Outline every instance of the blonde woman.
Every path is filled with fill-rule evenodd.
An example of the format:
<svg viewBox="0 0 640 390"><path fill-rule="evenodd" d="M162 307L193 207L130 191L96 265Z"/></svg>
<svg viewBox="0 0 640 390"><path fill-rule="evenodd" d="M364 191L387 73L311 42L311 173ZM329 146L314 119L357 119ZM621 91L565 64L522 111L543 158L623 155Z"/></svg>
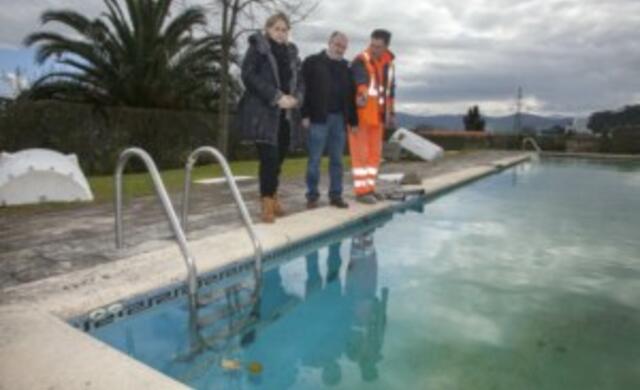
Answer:
<svg viewBox="0 0 640 390"><path fill-rule="evenodd" d="M259 158L259 178L262 203L262 222L273 223L276 217L282 216L284 212L277 196L281 167L290 147L303 145L299 107L302 101L302 81L300 75L300 61L297 48L293 43L289 42L290 22L286 14L278 13L268 18L263 32L257 32L249 37L249 46L242 64L242 80L246 89L240 103L239 115L242 138L255 143Z"/></svg>

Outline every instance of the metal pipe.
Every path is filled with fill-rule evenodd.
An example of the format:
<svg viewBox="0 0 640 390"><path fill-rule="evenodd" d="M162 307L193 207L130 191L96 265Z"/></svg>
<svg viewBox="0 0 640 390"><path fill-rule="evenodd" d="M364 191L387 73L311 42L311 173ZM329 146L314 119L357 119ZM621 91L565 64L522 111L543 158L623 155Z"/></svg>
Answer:
<svg viewBox="0 0 640 390"><path fill-rule="evenodd" d="M255 254L254 271L256 276L257 290L259 291L261 281L263 249L255 231L251 218L225 157L216 149L210 146L203 146L198 148L190 154L185 167L185 182L182 203L182 225L184 230L187 231L188 217L189 197L191 182L191 176L194 165L201 154L208 154L213 156L221 166L224 175L228 184L245 227L253 244Z"/></svg>
<svg viewBox="0 0 640 390"><path fill-rule="evenodd" d="M538 154L542 152L542 150L537 143L532 137L525 137L522 142L522 149L525 150L527 142L528 143L530 143Z"/></svg>
<svg viewBox="0 0 640 390"><path fill-rule="evenodd" d="M197 287L197 270L195 262L187 244L186 237L173 207L161 177L153 160L146 151L135 147L124 150L120 155L118 160L114 177L115 183L115 219L116 245L119 250L123 247L122 206L122 176L124 168L131 157L137 157L141 159L145 165L152 179L155 191L165 212L167 218L184 260L187 267L187 279L190 302L195 308Z"/></svg>

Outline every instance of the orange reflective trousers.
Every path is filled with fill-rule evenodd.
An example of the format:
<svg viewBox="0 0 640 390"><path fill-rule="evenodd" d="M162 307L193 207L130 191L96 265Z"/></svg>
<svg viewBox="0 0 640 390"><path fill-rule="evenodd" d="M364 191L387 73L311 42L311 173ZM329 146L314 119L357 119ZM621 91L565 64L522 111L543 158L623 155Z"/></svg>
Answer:
<svg viewBox="0 0 640 390"><path fill-rule="evenodd" d="M372 126L370 125L360 126L356 132L349 130L349 144L351 159L352 172L354 187L354 191L356 195L364 195L375 191L376 185L376 180L381 160L383 131L383 125Z"/></svg>

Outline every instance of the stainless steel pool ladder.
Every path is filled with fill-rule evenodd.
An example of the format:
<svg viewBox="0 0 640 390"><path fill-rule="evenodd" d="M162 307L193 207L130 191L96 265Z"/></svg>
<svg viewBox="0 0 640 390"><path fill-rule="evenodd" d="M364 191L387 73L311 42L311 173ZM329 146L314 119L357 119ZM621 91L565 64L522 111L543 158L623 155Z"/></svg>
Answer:
<svg viewBox="0 0 640 390"><path fill-rule="evenodd" d="M531 144L534 149L535 149L536 153L540 154L542 151L542 150L534 138L530 137L525 137L522 141L522 148L524 151L527 145L527 144Z"/></svg>
<svg viewBox="0 0 640 390"><path fill-rule="evenodd" d="M197 352L215 340L235 334L255 320L255 310L259 305L259 299L262 280L262 246L258 238L248 211L239 191L227 162L223 155L212 147L204 146L194 151L189 157L186 165L185 182L182 209L182 227L176 214L154 161L147 152L139 148L129 148L122 152L118 160L114 177L116 247L123 248L122 197L122 177L125 166L132 157L140 157L151 177L154 188L164 210L187 267L187 281L189 301L189 318L193 352ZM192 169L199 156L206 153L214 156L221 165L237 206L250 237L254 248L254 284L251 289L244 283L238 283L222 290L222 292L198 293L197 269L193 256L188 247L185 231L188 223L188 200ZM229 320L229 328L222 334L203 336L201 331L206 328L225 318ZM226 306L220 310L203 317L199 316L199 311L214 303L224 301ZM242 291L249 291L251 298L248 302L241 302ZM239 314L244 314L246 318L235 322Z"/></svg>
<svg viewBox="0 0 640 390"><path fill-rule="evenodd" d="M216 149L210 146L202 146L193 151L188 158L185 167L184 191L182 201L182 226L185 231L188 231L188 222L189 200L192 172L193 168L199 157L205 154L213 156L221 166L227 183L230 189L236 205L246 230L251 240L254 250L254 274L256 286L258 290L261 284L262 274L262 265L263 249L260 241L255 231L254 225L238 187L225 157Z"/></svg>
<svg viewBox="0 0 640 390"><path fill-rule="evenodd" d="M115 200L115 217L116 247L119 249L123 247L122 201L122 177L123 171L128 161L133 157L138 157L144 164L151 177L155 191L161 203L187 268L187 283L188 289L190 310L196 310L197 304L197 268L193 257L188 247L186 237L173 207L155 163L148 153L142 149L133 147L125 150L120 154L117 164L114 178Z"/></svg>
<svg viewBox="0 0 640 390"><path fill-rule="evenodd" d="M200 341L206 346L210 346L213 341L232 336L240 332L248 325L255 320L254 314L260 303L260 294L262 282L262 267L263 247L255 231L254 225L225 157L216 149L210 146L203 146L198 148L189 155L185 168L184 191L182 201L182 227L186 232L188 228L189 199L193 167L200 156L207 154L215 158L220 165L246 230L252 243L254 254L253 270L254 274L254 284L252 288L245 283L238 283L222 290L214 291L207 294L200 294L197 298L195 311L205 310L211 305L225 301L225 305L218 310L203 316L192 314L193 327L198 333ZM229 321L228 327L223 333L203 335L202 331L225 319ZM242 292L250 291L250 300L242 301ZM242 314L243 319L235 321Z"/></svg>

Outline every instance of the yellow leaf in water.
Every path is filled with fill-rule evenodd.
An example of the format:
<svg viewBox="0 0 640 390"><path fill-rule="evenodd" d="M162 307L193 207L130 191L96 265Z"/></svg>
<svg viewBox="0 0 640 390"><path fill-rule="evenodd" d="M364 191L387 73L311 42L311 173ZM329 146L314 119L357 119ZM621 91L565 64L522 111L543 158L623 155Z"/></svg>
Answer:
<svg viewBox="0 0 640 390"><path fill-rule="evenodd" d="M221 367L226 370L236 370L240 369L241 366L240 361L233 359L222 359L221 363Z"/></svg>
<svg viewBox="0 0 640 390"><path fill-rule="evenodd" d="M257 362L254 361L254 362L249 363L247 367L248 371L252 374L259 374L263 371L263 367L261 363Z"/></svg>

